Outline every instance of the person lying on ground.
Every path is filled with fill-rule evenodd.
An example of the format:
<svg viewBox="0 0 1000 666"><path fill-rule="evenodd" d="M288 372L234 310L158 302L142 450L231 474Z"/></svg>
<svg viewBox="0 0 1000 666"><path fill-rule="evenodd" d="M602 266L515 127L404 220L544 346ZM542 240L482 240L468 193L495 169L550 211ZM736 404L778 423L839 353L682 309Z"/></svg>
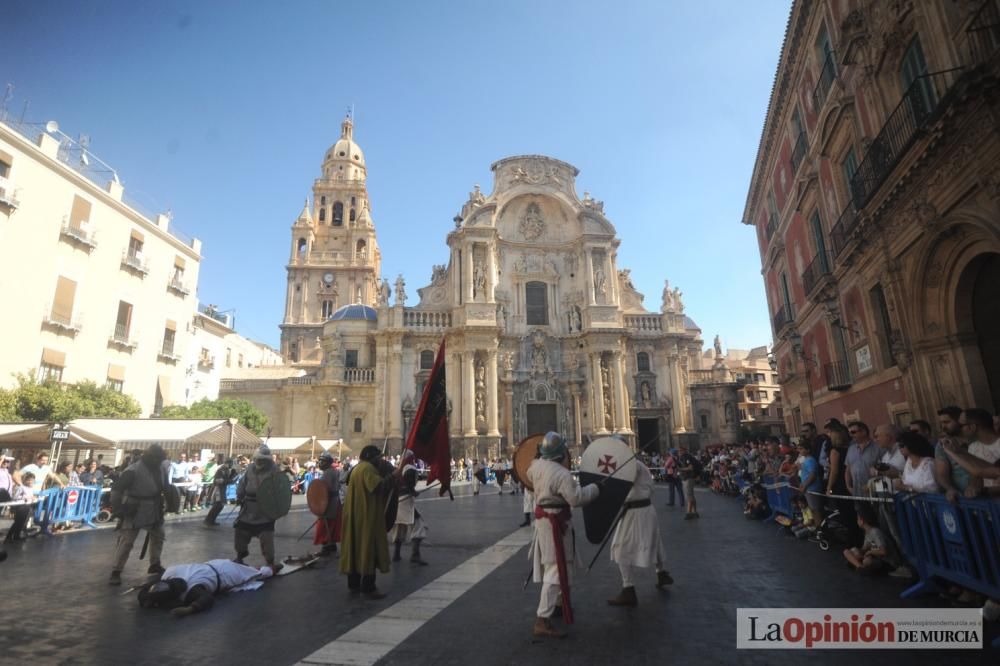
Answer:
<svg viewBox="0 0 1000 666"><path fill-rule="evenodd" d="M163 573L158 581L143 586L137 595L141 608L170 608L174 617L181 617L208 610L214 605L214 596L225 592L256 589L264 579L272 577L273 571L266 566L259 569L224 559L217 559L202 563L193 563L170 566Z"/></svg>

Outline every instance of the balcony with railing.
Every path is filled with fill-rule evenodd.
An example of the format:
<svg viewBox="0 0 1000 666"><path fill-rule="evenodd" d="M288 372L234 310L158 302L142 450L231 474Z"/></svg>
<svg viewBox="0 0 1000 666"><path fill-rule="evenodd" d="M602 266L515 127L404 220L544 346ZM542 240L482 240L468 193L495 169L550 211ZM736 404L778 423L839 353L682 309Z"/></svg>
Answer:
<svg viewBox="0 0 1000 666"><path fill-rule="evenodd" d="M134 350L137 345L135 331L125 324L116 324L108 341L109 345L128 351Z"/></svg>
<svg viewBox="0 0 1000 666"><path fill-rule="evenodd" d="M794 145L791 156L791 169L793 175L797 174L799 168L806 155L808 147L808 141L805 131L799 133Z"/></svg>
<svg viewBox="0 0 1000 666"><path fill-rule="evenodd" d="M13 182L6 177L0 176L0 205L7 207L11 211L19 207L20 203L17 197L17 190Z"/></svg>
<svg viewBox="0 0 1000 666"><path fill-rule="evenodd" d="M662 319L660 315L626 315L624 318L625 327L639 333L657 333L662 331Z"/></svg>
<svg viewBox="0 0 1000 666"><path fill-rule="evenodd" d="M792 324L794 320L794 314L783 305L778 310L773 317L773 324L775 335L780 338L786 327Z"/></svg>
<svg viewBox="0 0 1000 666"><path fill-rule="evenodd" d="M203 370L207 371L213 369L215 366L215 360L214 356L202 354L199 357L197 365L199 370Z"/></svg>
<svg viewBox="0 0 1000 666"><path fill-rule="evenodd" d="M58 333L73 336L82 329L82 316L75 313L68 314L54 310L51 304L47 304L42 319L42 325Z"/></svg>
<svg viewBox="0 0 1000 666"><path fill-rule="evenodd" d="M766 240L770 241L776 231L778 227L778 218L777 214L773 213L769 214L765 229Z"/></svg>
<svg viewBox="0 0 1000 666"><path fill-rule="evenodd" d="M68 216L64 216L62 224L60 228L60 239L72 244L84 248L88 253L97 246L96 236L96 232L91 230L88 224L82 223L78 225L74 225L69 222Z"/></svg>
<svg viewBox="0 0 1000 666"><path fill-rule="evenodd" d="M406 309L403 314L403 323L404 327L428 330L439 330L451 327L452 323L452 316L450 312Z"/></svg>
<svg viewBox="0 0 1000 666"><path fill-rule="evenodd" d="M851 387L853 380L851 370L848 362L845 360L824 364L824 373L828 390L835 391L842 391Z"/></svg>
<svg viewBox="0 0 1000 666"><path fill-rule="evenodd" d="M961 69L951 69L944 71L926 74L917 78L904 93L900 102L890 114L878 134L872 142L867 153L852 178L851 187L854 205L859 211L868 204L926 127L938 116L948 92L956 81Z"/></svg>
<svg viewBox="0 0 1000 666"><path fill-rule="evenodd" d="M986 0L975 14L966 30L966 35L971 65L975 66L987 62L1000 48L1000 0Z"/></svg>
<svg viewBox="0 0 1000 666"><path fill-rule="evenodd" d="M172 277L167 284L167 289L182 297L189 295L191 291L184 282L183 279L176 277Z"/></svg>
<svg viewBox="0 0 1000 666"><path fill-rule="evenodd" d="M158 359L164 362L176 364L180 360L180 356L175 353L175 344L173 339L164 339L158 354Z"/></svg>
<svg viewBox="0 0 1000 666"><path fill-rule="evenodd" d="M836 223L832 226L830 235L833 248L833 255L834 259L838 258L850 242L854 231L857 228L859 217L853 201L850 201L842 212Z"/></svg>
<svg viewBox="0 0 1000 666"><path fill-rule="evenodd" d="M825 58L815 87L813 93L814 112L818 114L822 108L837 77L836 57L834 52L828 52Z"/></svg>
<svg viewBox="0 0 1000 666"><path fill-rule="evenodd" d="M123 249L121 261L121 267L137 274L141 277L145 277L149 271L148 262L140 252L131 252Z"/></svg>
<svg viewBox="0 0 1000 666"><path fill-rule="evenodd" d="M344 373L344 382L354 384L369 384L375 382L375 368L345 368Z"/></svg>
<svg viewBox="0 0 1000 666"><path fill-rule="evenodd" d="M831 267L831 262L824 253L818 253L802 273L802 282L807 298L811 298L815 289L832 282Z"/></svg>

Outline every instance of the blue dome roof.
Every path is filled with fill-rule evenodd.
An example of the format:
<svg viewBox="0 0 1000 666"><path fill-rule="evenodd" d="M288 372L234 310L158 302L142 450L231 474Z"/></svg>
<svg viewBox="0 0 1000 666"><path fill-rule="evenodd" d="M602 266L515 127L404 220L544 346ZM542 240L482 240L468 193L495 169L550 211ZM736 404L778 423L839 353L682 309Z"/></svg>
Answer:
<svg viewBox="0 0 1000 666"><path fill-rule="evenodd" d="M377 314L375 308L360 304L350 304L341 307L333 313L329 320L333 321L344 320L358 320L377 321Z"/></svg>
<svg viewBox="0 0 1000 666"><path fill-rule="evenodd" d="M701 330L699 326L689 316L685 315L684 318L684 325L686 330L696 330L700 331Z"/></svg>

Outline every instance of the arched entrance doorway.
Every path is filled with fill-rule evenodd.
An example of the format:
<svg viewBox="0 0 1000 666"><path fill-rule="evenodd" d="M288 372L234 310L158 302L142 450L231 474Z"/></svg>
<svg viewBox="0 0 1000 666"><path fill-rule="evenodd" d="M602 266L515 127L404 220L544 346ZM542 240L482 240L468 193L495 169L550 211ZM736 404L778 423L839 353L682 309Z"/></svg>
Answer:
<svg viewBox="0 0 1000 666"><path fill-rule="evenodd" d="M965 279L960 281L960 288L963 283L971 284L971 316L973 328L990 395L976 395L978 407L989 408L995 412L1000 409L1000 254L986 254L972 262L966 269L969 277L968 283Z"/></svg>

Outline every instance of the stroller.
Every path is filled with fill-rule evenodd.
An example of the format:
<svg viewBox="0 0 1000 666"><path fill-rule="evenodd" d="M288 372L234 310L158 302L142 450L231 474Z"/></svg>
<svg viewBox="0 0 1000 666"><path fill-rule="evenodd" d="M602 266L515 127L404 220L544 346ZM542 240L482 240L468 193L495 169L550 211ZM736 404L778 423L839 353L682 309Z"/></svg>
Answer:
<svg viewBox="0 0 1000 666"><path fill-rule="evenodd" d="M835 508L827 512L817 528L814 538L823 551L828 551L833 543L850 544L850 533L848 527L841 518L841 512L839 508Z"/></svg>

